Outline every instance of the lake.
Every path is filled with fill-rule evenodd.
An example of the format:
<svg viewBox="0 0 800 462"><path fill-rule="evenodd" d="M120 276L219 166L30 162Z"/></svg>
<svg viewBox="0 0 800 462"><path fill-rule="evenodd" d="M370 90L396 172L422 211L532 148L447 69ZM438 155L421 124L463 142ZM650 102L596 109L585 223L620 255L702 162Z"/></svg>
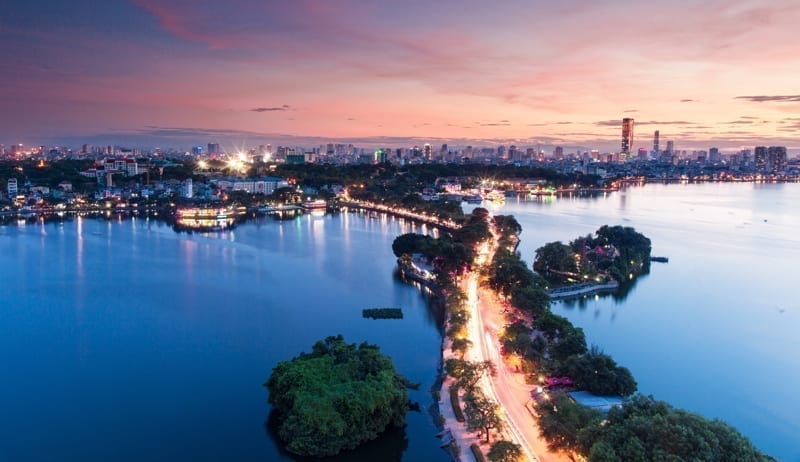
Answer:
<svg viewBox="0 0 800 462"><path fill-rule="evenodd" d="M729 184L709 183L705 184L651 184L589 198L545 198L537 200L508 199L505 205L487 207L495 213L515 215L524 229L519 249L527 263L533 263L535 249L548 242L559 240L565 242L594 231L604 224L632 226L652 240L653 255L670 257L668 264L652 263L650 273L639 279L624 297L588 297L581 300L555 303L552 309L585 330L588 343L596 345L634 373L641 392L711 418L719 418L736 427L765 452L784 461L800 461L800 401L797 396L800 379L800 306L797 289L800 259L800 184Z"/></svg>
<svg viewBox="0 0 800 462"><path fill-rule="evenodd" d="M244 224L231 231L204 235L175 233L171 226L153 219L74 219L65 222L0 226L0 352L0 461L142 461L292 460L269 431L267 394L262 385L277 362L309 350L316 340L340 333L351 343L369 341L393 358L399 373L422 385L420 391L410 391L411 398L422 405L422 413L410 412L405 431L394 431L333 461L391 461L448 460L434 436L438 431L426 409L434 403L430 391L439 366L441 337L437 312L419 290L396 279L391 243L395 237L413 228L393 218L370 218L355 213L320 216L305 215L282 222L267 218ZM363 320L361 310L370 307L402 307L405 317L401 320Z"/></svg>
<svg viewBox="0 0 800 462"><path fill-rule="evenodd" d="M0 226L0 351L4 352L0 368L0 461L85 460L292 460L270 433L264 383L275 363L309 350L314 341L341 332L349 342L374 342L393 358L399 371L423 387L410 395L425 409L434 403L430 392L439 365L441 336L438 315L418 289L397 280L391 242L400 233L423 230L392 218L340 213L278 221L267 218L244 224L227 233L180 234L163 222L144 218L103 220L79 218L64 222ZM800 403L795 396L800 380L800 306L795 287L800 259L800 184L715 184L649 185L589 198L510 199L503 205L488 205L493 212L516 215L524 229L519 250L530 264L536 248L549 241L568 241L606 224L632 226L652 239L654 255L668 256L669 264L656 263L623 297L593 297L554 304L554 310L585 330L588 339L634 372L641 392L736 426L764 451L784 461L800 461ZM432 417L424 412L409 414L408 425L333 461L445 461L449 458L439 449ZM360 317L363 307L403 307L404 320L371 320Z"/></svg>

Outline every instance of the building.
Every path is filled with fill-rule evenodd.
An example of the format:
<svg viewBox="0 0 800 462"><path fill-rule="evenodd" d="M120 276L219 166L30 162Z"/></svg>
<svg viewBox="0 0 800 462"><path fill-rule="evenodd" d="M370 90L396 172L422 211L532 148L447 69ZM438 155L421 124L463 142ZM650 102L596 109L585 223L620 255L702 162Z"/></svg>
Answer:
<svg viewBox="0 0 800 462"><path fill-rule="evenodd" d="M667 153L671 155L674 153L674 141L667 141L666 150Z"/></svg>
<svg viewBox="0 0 800 462"><path fill-rule="evenodd" d="M784 146L772 146L767 149L767 162L769 171L773 173L780 172L784 170L787 162L787 148Z"/></svg>
<svg viewBox="0 0 800 462"><path fill-rule="evenodd" d="M765 172L767 169L767 147L763 146L756 146L754 152L754 160L756 171L761 172Z"/></svg>
<svg viewBox="0 0 800 462"><path fill-rule="evenodd" d="M718 162L721 160L721 156L718 148L717 147L713 147L709 149L708 156L708 160L712 162Z"/></svg>
<svg viewBox="0 0 800 462"><path fill-rule="evenodd" d="M653 155L657 157L660 153L660 134L659 130L655 130L654 134L653 145Z"/></svg>
<svg viewBox="0 0 800 462"><path fill-rule="evenodd" d="M244 191L251 194L263 194L268 195L273 193L276 189L289 186L288 182L280 178L274 177L265 177L256 179L221 179L214 181L219 189L238 191Z"/></svg>
<svg viewBox="0 0 800 462"><path fill-rule="evenodd" d="M218 143L208 143L207 148L207 154L210 155L216 155L221 153L220 151L220 147Z"/></svg>
<svg viewBox="0 0 800 462"><path fill-rule="evenodd" d="M432 148L430 144L426 143L423 148L423 153L424 159L429 162L432 158Z"/></svg>
<svg viewBox="0 0 800 462"><path fill-rule="evenodd" d="M190 199L193 198L193 182L191 178L187 178L182 184L182 189L181 193L182 197Z"/></svg>
<svg viewBox="0 0 800 462"><path fill-rule="evenodd" d="M630 153L633 146L634 134L634 118L623 118L622 123L622 134L621 149L621 153L624 153L626 158Z"/></svg>
<svg viewBox="0 0 800 462"><path fill-rule="evenodd" d="M18 188L17 179L15 178L9 178L7 182L7 193L9 198L12 198L18 194Z"/></svg>

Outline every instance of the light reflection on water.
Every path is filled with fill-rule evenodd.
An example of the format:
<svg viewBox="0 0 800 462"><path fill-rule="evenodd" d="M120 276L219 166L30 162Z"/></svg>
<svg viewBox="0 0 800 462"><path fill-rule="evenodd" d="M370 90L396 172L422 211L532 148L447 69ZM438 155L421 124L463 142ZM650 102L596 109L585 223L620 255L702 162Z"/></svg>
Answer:
<svg viewBox="0 0 800 462"><path fill-rule="evenodd" d="M410 393L425 408L433 403L430 389L439 364L441 339L436 314L419 290L396 279L391 242L402 231L399 223L342 214L332 216L299 216L282 222L267 218L240 225L232 232L176 233L170 225L151 219L128 221L76 218L62 222L0 228L0 265L7 269L0 283L0 351L4 352L0 388L0 459L19 460L291 460L265 430L268 408L262 384L277 361L291 358L325 336L343 333L348 341L377 343L411 381L423 383L421 390ZM382 453L386 460L448 460L438 446L432 418L424 412L408 414L408 426L337 460L370 461ZM405 318L396 323L361 318L363 307L401 306Z"/></svg>

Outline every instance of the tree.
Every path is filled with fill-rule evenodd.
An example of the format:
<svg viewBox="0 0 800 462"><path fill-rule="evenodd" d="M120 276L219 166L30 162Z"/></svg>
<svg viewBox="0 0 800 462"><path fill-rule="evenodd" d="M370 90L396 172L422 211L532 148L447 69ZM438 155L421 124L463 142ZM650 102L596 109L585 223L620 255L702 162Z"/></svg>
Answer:
<svg viewBox="0 0 800 462"><path fill-rule="evenodd" d="M511 303L517 308L534 316L539 316L546 312L549 307L550 297L547 291L541 287L533 286L516 286L511 289Z"/></svg>
<svg viewBox="0 0 800 462"><path fill-rule="evenodd" d="M485 436L487 444L490 440L492 430L500 431L503 427L503 422L500 413L500 408L498 404L486 397L479 390L475 389L465 396L465 407L464 411L466 419L467 427L468 431L478 431L480 435Z"/></svg>
<svg viewBox="0 0 800 462"><path fill-rule="evenodd" d="M548 277L550 271L553 270L561 272L573 273L577 271L575 259L575 255L570 246L566 245L559 241L555 241L544 245L536 250L535 258L533 268L543 276Z"/></svg>
<svg viewBox="0 0 800 462"><path fill-rule="evenodd" d="M591 351L585 354L572 356L566 359L560 369L560 373L571 377L576 387L600 395L606 395L629 396L637 390L637 384L631 373L627 368L619 366L611 357L601 352L594 346Z"/></svg>
<svg viewBox="0 0 800 462"><path fill-rule="evenodd" d="M563 394L558 394L550 401L543 402L536 407L540 414L539 425L540 432L547 442L550 450L565 450L569 451L580 450L579 437L581 430L601 420L601 414L597 411L586 408L574 402Z"/></svg>
<svg viewBox="0 0 800 462"><path fill-rule="evenodd" d="M538 283L536 276L516 254L511 252L504 248L500 248L495 254L490 265L489 272L489 286L507 296L516 287L528 287Z"/></svg>
<svg viewBox="0 0 800 462"><path fill-rule="evenodd" d="M451 341L451 351L458 354L459 358L463 359L464 355L468 349L472 346L472 342L465 338L456 338Z"/></svg>
<svg viewBox="0 0 800 462"><path fill-rule="evenodd" d="M515 444L509 441L503 440L499 440L492 444L487 455L489 460L492 462L517 462L522 459L523 455L520 445Z"/></svg>
<svg viewBox="0 0 800 462"><path fill-rule="evenodd" d="M709 420L684 410L676 409L663 402L639 395L624 405L610 410L605 424L596 420L580 433L585 454L590 456L590 460L607 461L663 460L668 461L677 460L756 461L766 461L775 460L758 451L749 440L731 427L717 420Z"/></svg>
<svg viewBox="0 0 800 462"><path fill-rule="evenodd" d="M495 373L494 365L491 361L473 362L460 359L454 359L450 358L445 363L445 370L447 374L456 379L456 382L459 387L470 393L481 378L487 373L494 375Z"/></svg>
<svg viewBox="0 0 800 462"><path fill-rule="evenodd" d="M285 443L287 450L298 455L319 457L334 455L345 449L351 449L363 442L374 439L389 426L403 427L408 409L408 381L397 373L389 357L381 354L377 346L366 344L347 344L340 335L317 342L310 353L302 353L294 359L277 364L265 385L269 393L268 400L279 417L278 434Z"/></svg>

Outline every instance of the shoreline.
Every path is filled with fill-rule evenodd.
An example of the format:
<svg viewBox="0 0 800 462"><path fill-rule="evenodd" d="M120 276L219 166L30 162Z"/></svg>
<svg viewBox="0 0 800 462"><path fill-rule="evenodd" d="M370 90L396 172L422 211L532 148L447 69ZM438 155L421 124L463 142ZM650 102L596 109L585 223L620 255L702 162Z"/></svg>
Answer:
<svg viewBox="0 0 800 462"><path fill-rule="evenodd" d="M548 295L550 296L550 300L561 300L569 298L576 297L583 295L589 295L606 292L612 292L619 288L620 284L615 281L604 283L592 283L588 284L582 283L568 285L548 290Z"/></svg>

